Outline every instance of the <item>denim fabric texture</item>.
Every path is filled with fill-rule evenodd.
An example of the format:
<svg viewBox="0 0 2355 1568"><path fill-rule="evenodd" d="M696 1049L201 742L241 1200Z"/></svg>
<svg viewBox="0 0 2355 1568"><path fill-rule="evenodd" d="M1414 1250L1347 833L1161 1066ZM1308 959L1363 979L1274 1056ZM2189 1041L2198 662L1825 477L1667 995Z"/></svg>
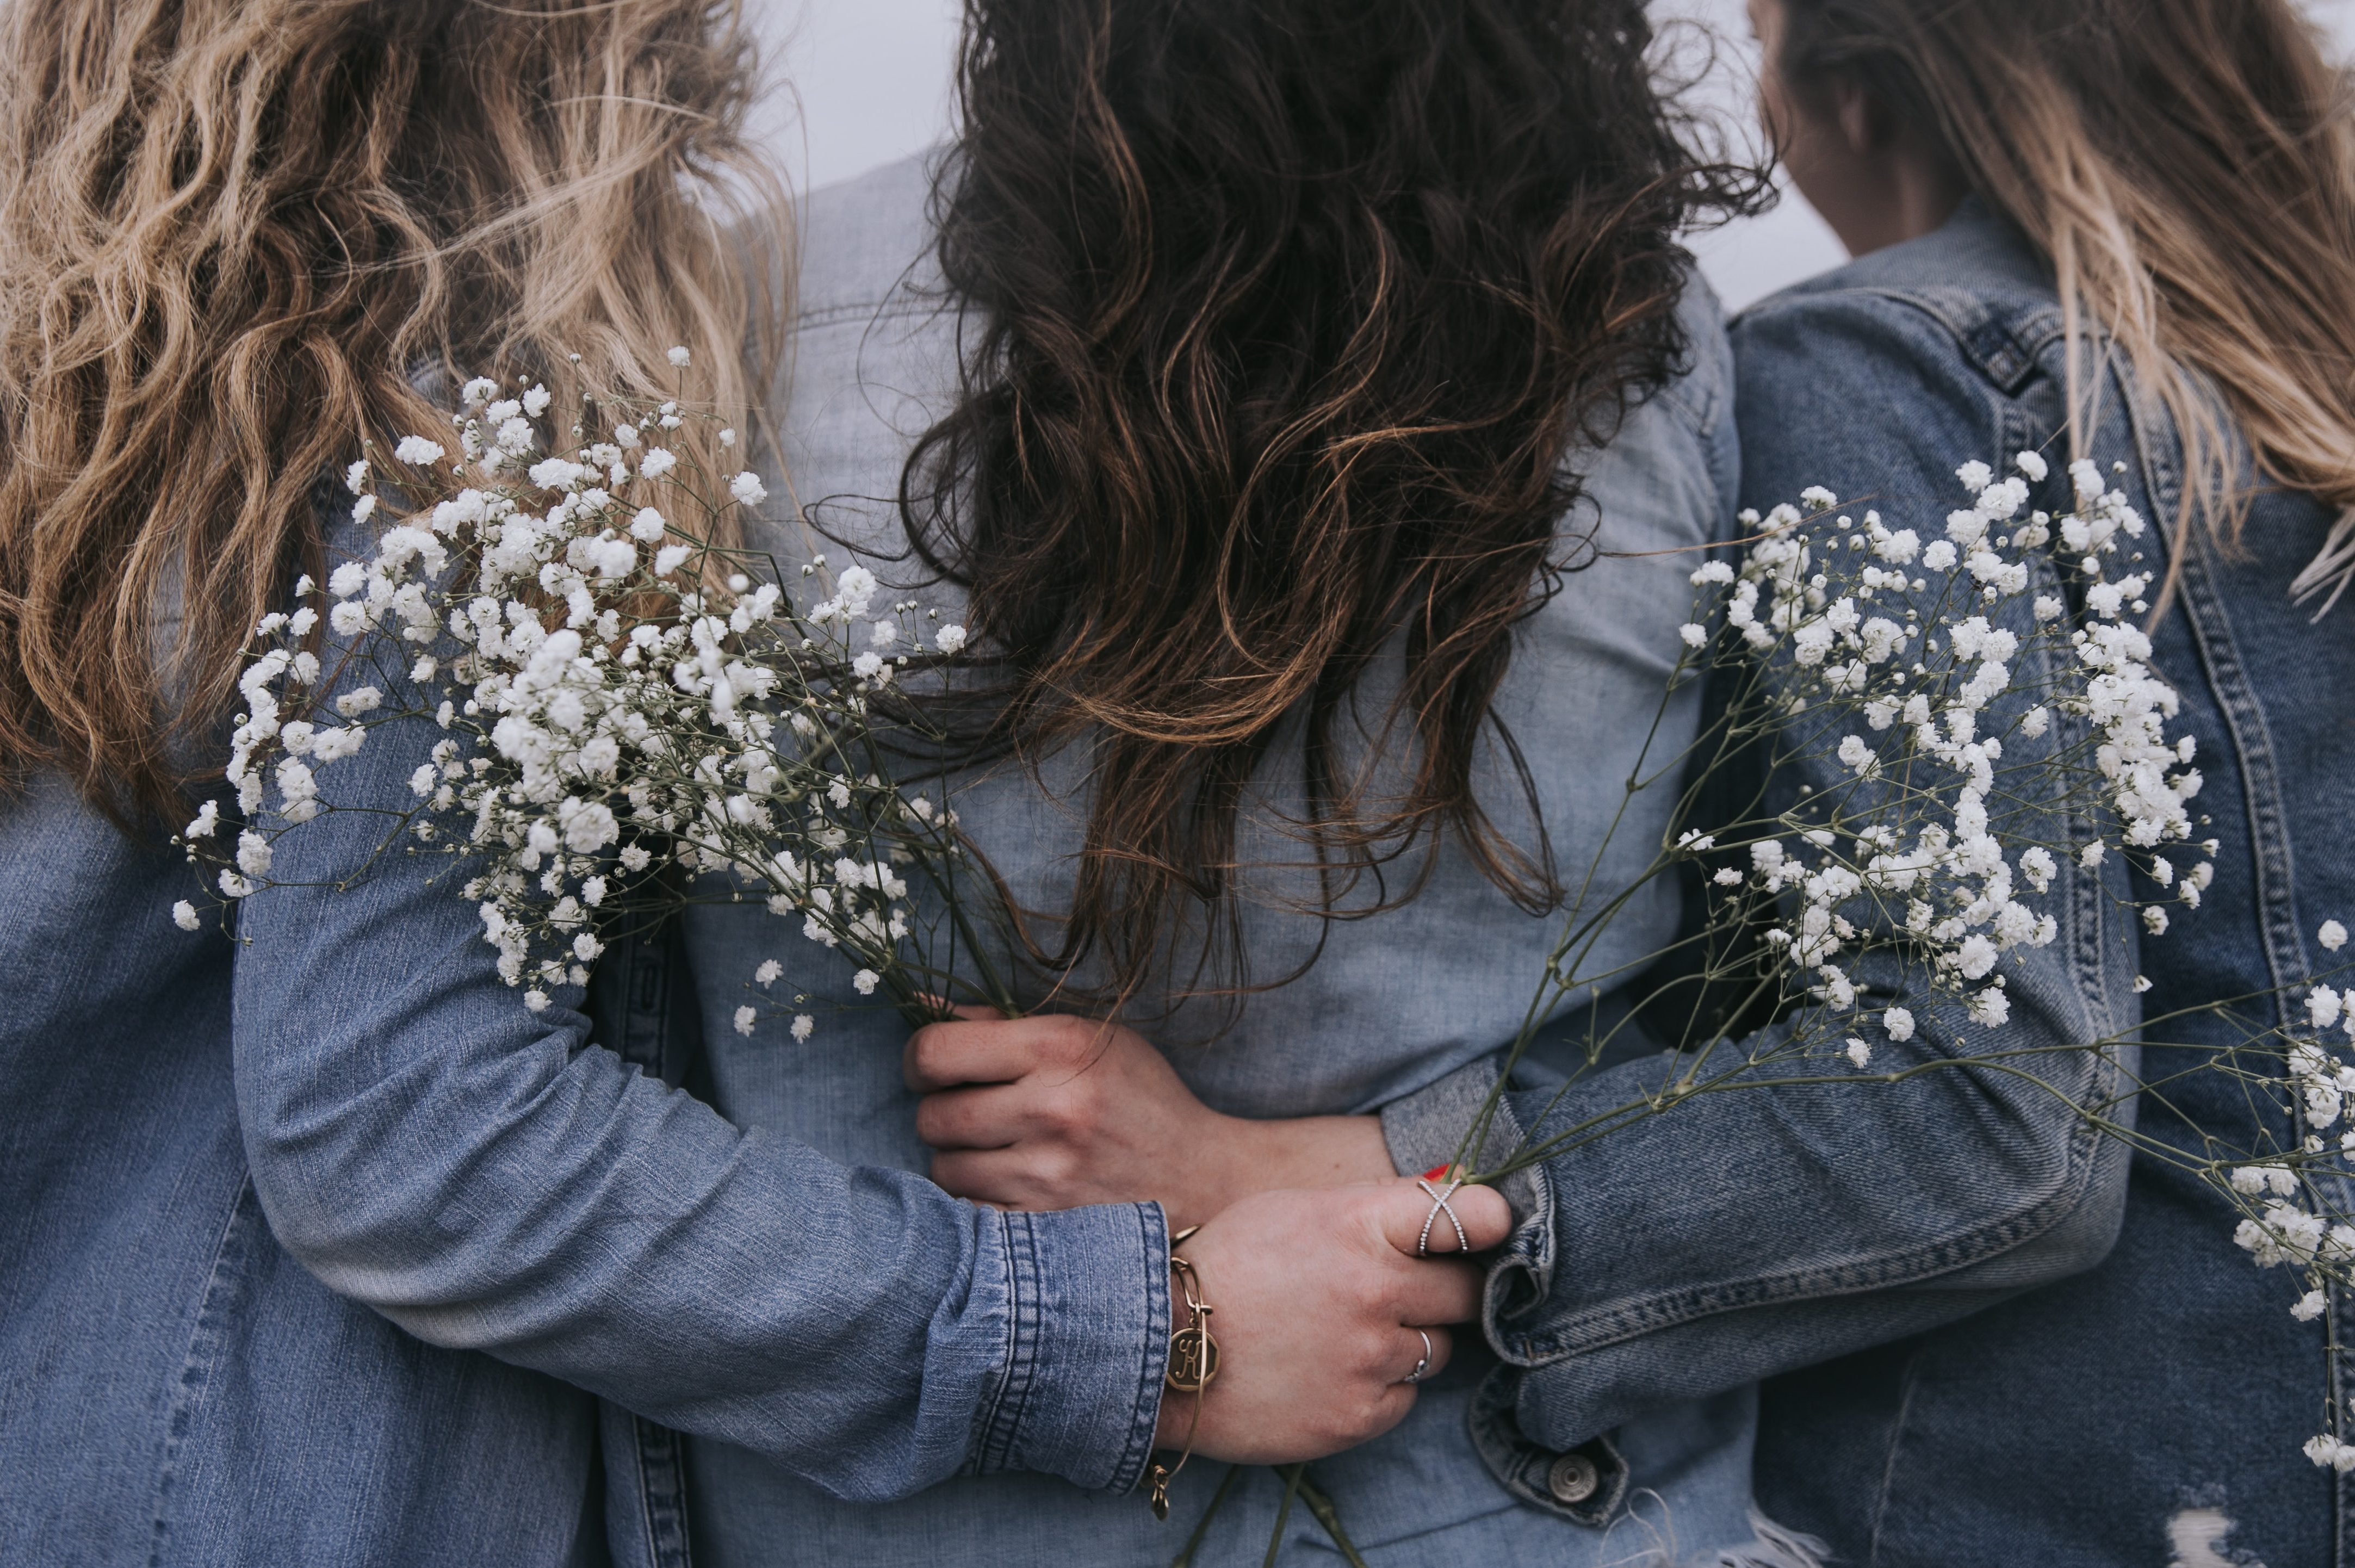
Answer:
<svg viewBox="0 0 2355 1568"><path fill-rule="evenodd" d="M2355 1563L2349 1480L2310 1466L2297 1444L2330 1424L2329 1324L2346 1322L2344 1300L2325 1319L2299 1324L2287 1312L2301 1288L2286 1271L2260 1272L2232 1243L2230 1208L2164 1158L2135 1156L2124 1184L2122 1231L2092 1268L1949 1325L1768 1383L1761 1488L1790 1522L1817 1531L1859 1568L2034 1563L2044 1568L2109 1568L2172 1561L2313 1566ZM2178 689L2205 784L2193 805L2198 836L2222 841L2202 909L2178 912L2164 936L2125 931L2132 969L2149 976L2143 1072L2168 1086L2168 1105L2145 1096L2140 1131L2197 1159L2203 1128L2247 1147L2253 1103L2227 1079L2197 1072L2238 1033L2211 1018L2168 1016L2211 999L2290 987L2287 1011L2328 956L2315 944L2318 925L2355 907L2348 817L2355 803L2355 633L2345 603L2317 623L2286 592L2334 520L2312 497L2254 482L2241 549L2177 523L2185 485L2179 440L2165 412L2111 376L2086 450L2168 536L2147 549L2181 554L2179 598L2154 632L2157 667ZM1974 199L1939 232L1877 253L1753 307L1735 327L1747 500L1760 505L1812 482L1943 515L1954 464L2035 446L2066 456L2062 314L2049 272L2015 231ZM1887 1129L1912 1166L1944 1172L1955 1191L2011 1187L2014 1165L1999 1126L1948 1117ZM1914 1204L1911 1183L1884 1189Z"/></svg>
<svg viewBox="0 0 2355 1568"><path fill-rule="evenodd" d="M2058 940L2005 966L2012 1019L2001 1032L1973 1027L1885 952L1852 965L1859 987L1911 1006L1922 1028L1906 1046L1875 1039L1876 1066L1948 1065L1891 1086L1761 1086L1704 1096L1551 1157L1540 1170L1540 1200L1490 1275L1487 1334L1506 1364L1490 1396L1511 1405L1525 1436L1557 1448L1579 1444L1664 1401L1705 1397L1767 1375L1944 1324L2097 1264L2115 1238L2128 1185L2125 1146L2096 1135L2079 1107L2107 1107L2130 1080L2137 1051L2062 1052L2038 1059L2044 1085L1954 1066L1985 1049L2013 1051L2126 1037L2139 1021L2134 933L2113 901L2127 891L2120 856L2093 872L2067 861L2045 905L2061 923ZM1952 469L1971 456L2000 461L2051 434L2025 412L1972 422L1948 383L1878 366L1870 381L1849 366L1872 363L1836 313L1783 320L1764 308L1744 319L1742 375L1743 502L1764 509L1818 482L1932 538L1961 493ZM1659 1058L1637 1056L1562 1084L1542 1052L1519 1066L1507 1104L1533 1136L1581 1125L1640 1098L1662 1071ZM1461 1112L1433 1116L1418 1097L1384 1113L1393 1141L1429 1154ZM2015 379L2032 373L2032 358L1979 311L1964 329ZM1459 1105L1486 1093L1497 1066L1476 1061L1423 1097ZM1801 808L1805 791L1839 781L1795 770L1774 783L1778 809ZM2013 806L2040 812L2051 842L2079 841L2060 796ZM2062 741L2059 724L2042 742L2008 741L2008 767ZM1925 339L1942 328L1890 306L1887 314ZM2059 464L2036 504L2055 507L2067 482ZM1768 1512L1796 1529L1816 1520L1767 1498ZM1952 379L1973 373L1951 348ZM2005 611L2027 628L2024 599ZM1846 444L1886 428L1880 445ZM2048 566L2039 586L2061 592Z"/></svg>
<svg viewBox="0 0 2355 1568"><path fill-rule="evenodd" d="M29 1568L349 1568L394 1563L560 1568L606 1561L595 1484L594 1403L555 1380L482 1356L432 1347L323 1285L273 1238L240 1133L232 1069L232 995L241 955L218 931L180 932L169 912L175 900L199 894L195 873L166 844L130 840L86 807L59 776L37 773L0 807L0 902L10 913L0 955L11 993L0 1023L0 1179L10 1197L0 1214L0 1563ZM289 976L291 1007L344 991L361 1003L384 992L356 973ZM389 1157L414 1162L420 1155L389 1122L376 1126Z"/></svg>
<svg viewBox="0 0 2355 1568"><path fill-rule="evenodd" d="M1168 1335L1166 1224L1151 1203L1008 1216L960 1201L906 1172L847 1167L792 1138L737 1126L647 1069L668 1065L621 971L642 957L618 948L605 967L625 994L600 1015L636 1061L593 1040L577 992L536 1015L499 978L473 908L456 893L472 863L434 853L377 855L385 818L367 810L329 812L279 840L272 877L286 882L241 906L235 1010L238 1100L256 1192L284 1247L324 1282L431 1343L477 1350L566 1379L655 1424L739 1443L837 1496L883 1501L966 1468L1038 1468L1092 1488L1132 1486L1146 1457ZM336 802L396 811L441 731L422 718L379 726L328 786ZM609 1435L640 1439L612 1460L651 1505L678 1484L661 1432L609 1419ZM662 1559L660 1530L616 1543ZM342 684L383 684L383 672L353 668ZM347 525L335 541L346 553L364 542Z"/></svg>
<svg viewBox="0 0 2355 1568"><path fill-rule="evenodd" d="M1559 922L1521 912L1448 846L1419 898L1400 910L1320 929L1302 847L1278 824L1298 809L1298 741L1275 746L1239 828L1247 884L1240 918L1254 978L1290 976L1323 940L1322 956L1295 980L1250 996L1230 1014L1220 1001L1147 997L1134 1017L1206 1103L1253 1117L1377 1111L1488 1056L1518 1025ZM959 600L910 560L895 498L911 443L954 400L961 313L938 287L925 206L932 164L914 159L814 196L805 213L791 384L782 397L784 470L767 487L805 509L807 531L780 521L769 543L787 563L822 549L837 571L856 558L887 585L958 619ZM1622 1563L1665 1546L1675 1560L1753 1541L1747 1481L1753 1404L1746 1390L1625 1420L1607 1483L1576 1509L1527 1486L1528 1446L1498 1426L1492 1470L1466 1427L1489 1357L1470 1335L1404 1424L1385 1437L1312 1467L1357 1542L1376 1563ZM847 1163L916 1173L930 1168L900 1067L906 1025L853 992L849 966L755 904L703 903L687 918L719 1106L741 1125L811 1144ZM1180 1479L1168 1524L1156 1523L1140 1499L1089 1492L1045 1476L964 1477L883 1509L830 1498L759 1453L698 1436L690 1463L698 1554L724 1568L911 1563L1165 1564L1176 1554L1221 1474L1199 1463ZM1529 760L1558 860L1582 873L1614 813L1675 660L1696 554L1597 559L1522 627L1497 709ZM1730 362L1714 301L1697 284L1688 311L1694 346L1691 372L1636 410L1608 450L1572 456L1588 473L1588 500L1563 528L1610 552L1701 549L1727 527L1739 462L1728 411ZM1039 761L1038 779L1013 764L986 765L954 780L952 797L964 827L1028 910L1061 908L1078 848L1086 760L1077 748ZM1199 1562L1232 1562L1264 1552L1283 1489L1259 1471L1229 1496ZM798 1045L772 1019L742 1038L729 1024L761 962L773 957L785 968L771 994L809 994L817 1032ZM1630 881L1655 852L1666 801L1646 797L1614 844L1602 877ZM1659 889L1614 933L1615 958L1645 954L1675 927L1676 900ZM1484 763L1483 802L1527 843L1528 814L1491 754ZM1367 727L1380 718L1396 670L1385 667L1360 688L1357 711ZM1668 713L1664 755L1696 721L1689 696ZM1322 1531L1297 1509L1289 1533L1305 1549L1324 1550Z"/></svg>

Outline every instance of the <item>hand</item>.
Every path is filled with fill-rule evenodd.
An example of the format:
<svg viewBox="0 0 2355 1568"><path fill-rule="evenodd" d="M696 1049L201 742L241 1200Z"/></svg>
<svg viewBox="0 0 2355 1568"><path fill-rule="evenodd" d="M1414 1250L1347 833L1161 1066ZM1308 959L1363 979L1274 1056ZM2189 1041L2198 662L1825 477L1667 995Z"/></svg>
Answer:
<svg viewBox="0 0 2355 1568"><path fill-rule="evenodd" d="M1387 1179L1395 1174L1376 1116L1331 1116L1261 1121L1222 1115L1201 1104L1152 1044L1127 1028L1063 1015L1007 1020L987 1008L967 1008L956 1021L928 1025L911 1037L903 1061L906 1083L925 1096L918 1107L917 1132L936 1151L932 1179L949 1192L1003 1208L1049 1210L1106 1202L1159 1200L1174 1230L1203 1221L1251 1192Z"/></svg>
<svg viewBox="0 0 2355 1568"><path fill-rule="evenodd" d="M1316 1459L1378 1436L1402 1419L1416 1399L1417 1386L1399 1382L1424 1354L1418 1327L1431 1337L1429 1377L1447 1362L1452 1339L1442 1324L1467 1320L1477 1311L1480 1273L1472 1264L1414 1256L1431 1201L1411 1180L1395 1178L1378 1184L1253 1194L1208 1221L1180 1250L1195 1266L1220 1354L1219 1372L1199 1400L1191 1393L1164 1392L1156 1446L1180 1451L1190 1438L1196 1456L1240 1463L1281 1464ZM1510 1231L1508 1206L1494 1189L1467 1186L1450 1199L1475 1250L1497 1245ZM1455 1248L1455 1232L1443 1221L1431 1234L1433 1253Z"/></svg>

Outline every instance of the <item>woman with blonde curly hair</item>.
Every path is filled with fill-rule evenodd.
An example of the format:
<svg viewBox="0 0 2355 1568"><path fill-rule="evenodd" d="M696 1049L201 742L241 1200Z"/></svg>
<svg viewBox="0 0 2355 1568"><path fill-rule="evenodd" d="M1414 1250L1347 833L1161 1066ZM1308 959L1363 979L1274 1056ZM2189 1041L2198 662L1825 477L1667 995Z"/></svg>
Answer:
<svg viewBox="0 0 2355 1568"><path fill-rule="evenodd" d="M486 362L645 388L673 343L689 344L730 402L745 400L740 349L754 300L704 199L725 170L756 192L763 178L740 136L753 59L735 5L699 0L580 5L550 0L16 0L0 21L0 885L12 917L0 950L13 995L0 1024L0 1169L11 1196L0 1240L0 1560L22 1563L563 1563L602 1555L593 1401L543 1373L428 1345L325 1287L279 1246L241 1136L230 1039L237 944L172 929L171 905L190 874L165 837L219 761L248 629L324 551L318 484L371 433L431 419L421 370Z"/></svg>

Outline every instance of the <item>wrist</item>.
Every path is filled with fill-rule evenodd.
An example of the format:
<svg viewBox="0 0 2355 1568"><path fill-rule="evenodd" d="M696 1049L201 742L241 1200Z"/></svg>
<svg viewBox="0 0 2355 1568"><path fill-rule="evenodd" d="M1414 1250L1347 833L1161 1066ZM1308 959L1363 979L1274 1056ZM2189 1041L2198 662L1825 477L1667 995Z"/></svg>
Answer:
<svg viewBox="0 0 2355 1568"><path fill-rule="evenodd" d="M1220 1114L1198 1142L1188 1192L1167 1204L1173 1229L1199 1224L1242 1199L1268 1190L1327 1188L1388 1179L1395 1174L1377 1115L1345 1115L1259 1120Z"/></svg>

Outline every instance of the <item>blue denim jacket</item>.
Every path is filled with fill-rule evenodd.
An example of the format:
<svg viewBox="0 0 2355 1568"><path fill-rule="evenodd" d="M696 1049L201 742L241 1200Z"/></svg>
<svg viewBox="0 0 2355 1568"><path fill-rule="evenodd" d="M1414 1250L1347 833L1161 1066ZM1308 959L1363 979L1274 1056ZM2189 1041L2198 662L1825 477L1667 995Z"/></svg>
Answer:
<svg viewBox="0 0 2355 1568"><path fill-rule="evenodd" d="M1298 845L1269 823L1297 805L1297 742L1275 746L1240 830L1248 879L1240 921L1255 979L1290 976L1321 942L1321 957L1293 981L1248 997L1231 1020L1218 1002L1145 997L1140 1020L1199 1094L1223 1111L1262 1116L1370 1111L1418 1096L1513 1034L1539 979L1560 919L1521 912L1449 847L1412 903L1324 929L1297 907L1315 899ZM1381 1562L1603 1563L1748 1547L1750 1391L1732 1387L1625 1420L1614 1444L1593 1444L1584 1485L1548 1486L1561 1452L1518 1439L1505 1412L1475 1410L1487 1356L1459 1339L1460 1355L1393 1434L1312 1467L1357 1542ZM805 506L812 534L779 523L772 545L787 560L823 549L837 571L853 553L884 581L956 617L956 597L909 562L893 498L911 443L955 397L959 315L932 270L927 162L916 159L815 196L806 209L791 394L783 400L785 470L768 487ZM735 1121L812 1144L848 1163L915 1172L931 1166L900 1071L905 1024L856 996L847 965L753 903L710 903L689 912L687 938L705 1012L716 1103ZM1172 1521L1156 1525L1138 1498L1087 1492L1049 1476L967 1476L881 1509L836 1500L760 1454L700 1439L690 1445L698 1554L721 1565L1082 1563L1164 1564L1176 1553L1221 1475L1199 1464L1180 1480ZM1580 874L1603 837L1658 704L1690 603L1691 554L1600 560L1522 626L1497 706L1536 776L1546 827L1566 874ZM1634 413L1609 449L1572 458L1588 470L1589 506L1566 529L1598 524L1604 551L1695 551L1727 526L1738 460L1727 415L1730 361L1713 300L1698 286L1688 306L1692 370ZM1053 910L1069 895L1085 763L1071 752L1042 761L1043 788L1015 766L986 767L954 783L960 819L1026 908ZM1228 1497L1199 1561L1259 1560L1281 1503L1281 1484L1259 1470ZM786 971L775 987L814 995L816 1035L802 1045L766 1022L743 1038L730 1026L760 963L773 957ZM1658 791L1637 800L1601 872L1622 885L1651 860L1668 805ZM1612 933L1614 962L1660 944L1678 917L1673 896L1655 888ZM1496 756L1488 757L1482 800L1529 842ZM1673 757L1697 720L1689 692L1668 711L1657 756ZM1369 726L1389 696L1385 669L1359 688ZM1325 1540L1304 1509L1293 1510L1289 1538L1308 1551ZM1452 1151L1459 1116L1440 1156L1415 1151L1406 1168L1420 1172Z"/></svg>
<svg viewBox="0 0 2355 1568"><path fill-rule="evenodd" d="M1966 1318L1770 1384L1760 1485L1774 1506L1864 1568L2032 1563L2045 1568L2232 1562L2283 1567L2355 1563L2355 1502L2348 1477L2314 1468L2297 1450L2348 1391L2331 1377L2323 1348L2349 1304L2309 1324L2288 1315L2300 1288L2285 1271L2260 1272L2231 1241L2234 1215L2211 1191L2158 1157L2137 1156L2103 1204L2124 1203L2115 1247L2088 1246L2080 1261L2098 1265ZM2126 466L2116 481L2183 559L2179 600L2155 630L2156 666L2177 688L2206 783L2193 805L2201 836L2222 840L2205 904L2158 936L2123 932L2132 968L2151 978L2143 1015L2156 1019L2213 999L2289 987L2285 1007L2328 956L2315 945L2318 925L2355 907L2349 808L2355 805L2355 629L2344 603L2316 624L2286 592L2334 521L2329 510L2298 492L2255 487L2240 550L2175 525L2185 485L2179 441L2165 412L2111 379L2085 455ZM1747 500L1762 505L1816 482L1847 494L1944 497L1955 462L2065 441L2062 318L2049 271L2013 230L1974 200L1938 233L1879 252L1753 307L1735 328ZM2211 1019L2186 1017L2150 1026L2142 1069L2173 1107L2145 1097L2141 1133L2197 1159L2203 1129L2248 1147L2253 1106L2227 1079L2197 1071L2238 1035ZM2011 1127L1950 1118L1910 1129L1957 1195L2012 1190ZM1892 1317L1879 1334L1828 1334L1826 1354L1902 1330ZM1877 1114L1865 1138L1893 1142L1907 1130ZM2272 1126L2286 1144L2305 1129Z"/></svg>
<svg viewBox="0 0 2355 1568"><path fill-rule="evenodd" d="M588 1396L554 1380L486 1357L435 1349L323 1285L273 1238L264 1214L266 1189L240 1136L230 1032L239 951L215 929L191 935L174 927L172 902L198 892L191 869L164 843L130 840L87 808L58 774L37 773L0 807L0 965L11 992L0 1019L0 1563L46 1568L250 1568L406 1563L559 1568L605 1561L592 1477L596 1412ZM302 982L305 993L380 997L383 985L331 970ZM389 1123L378 1128L389 1156L417 1157Z"/></svg>

